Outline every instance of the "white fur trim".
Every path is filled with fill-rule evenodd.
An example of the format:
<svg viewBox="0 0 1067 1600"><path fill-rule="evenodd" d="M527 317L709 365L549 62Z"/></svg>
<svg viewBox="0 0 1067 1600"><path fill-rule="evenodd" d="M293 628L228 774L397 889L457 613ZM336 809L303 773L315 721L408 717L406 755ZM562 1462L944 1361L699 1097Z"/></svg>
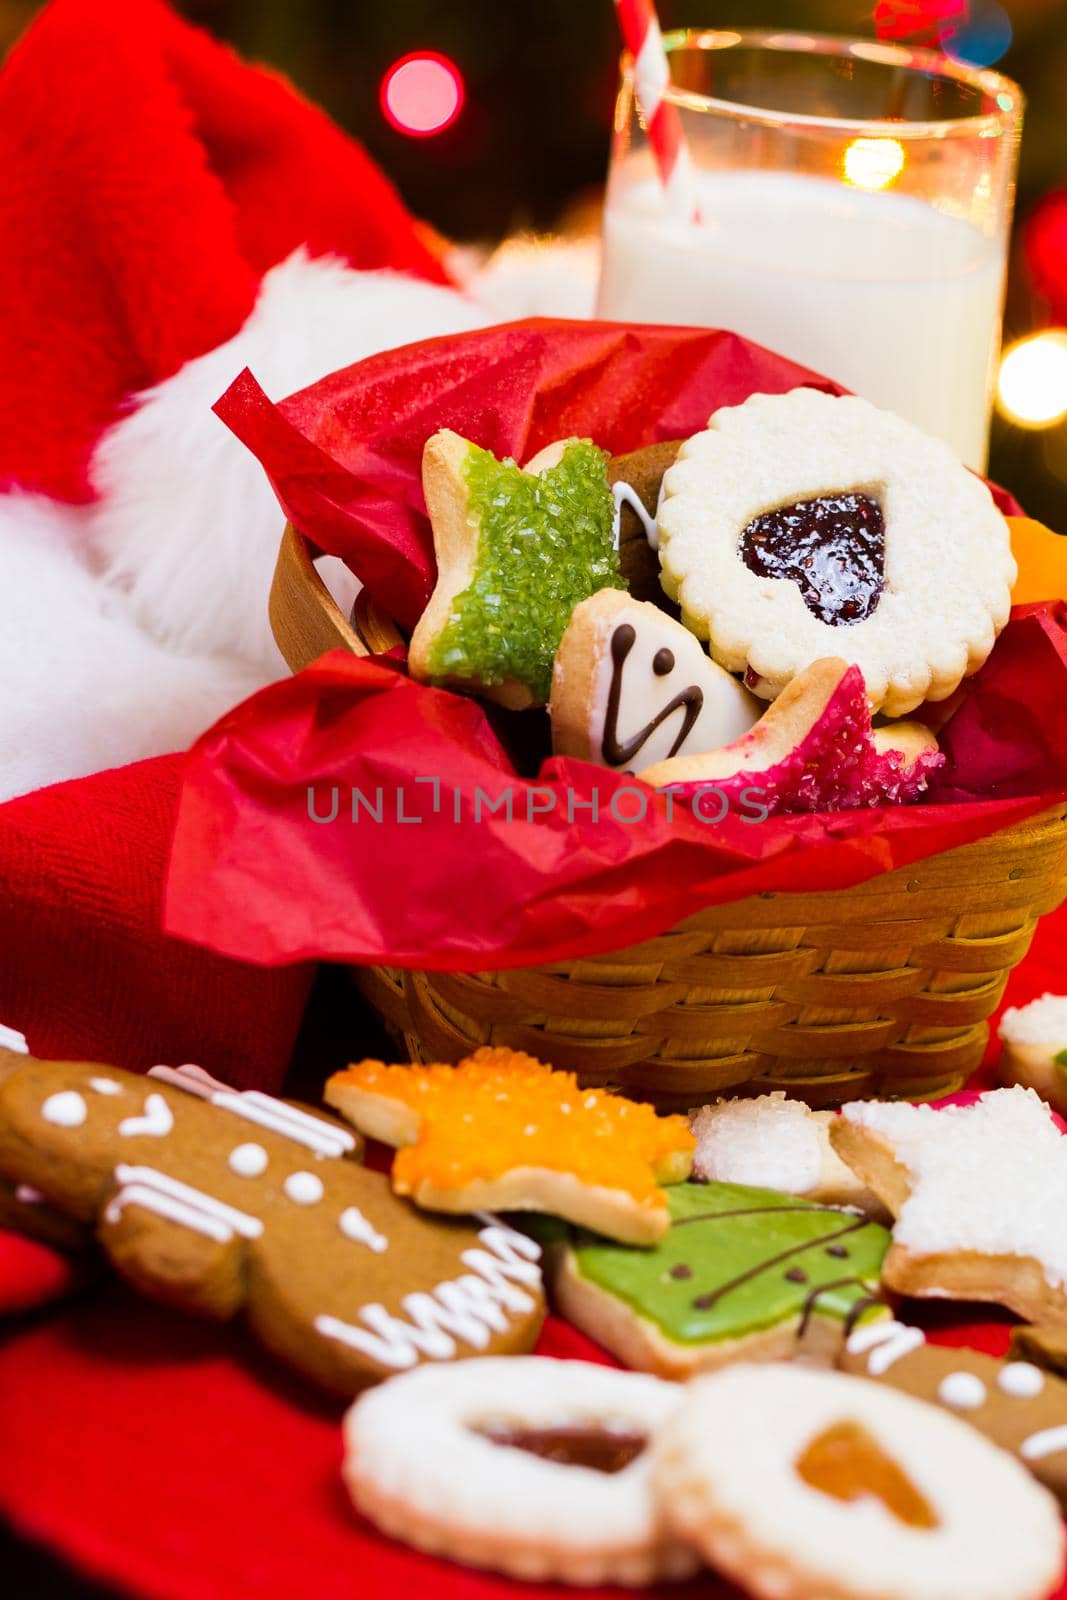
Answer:
<svg viewBox="0 0 1067 1600"><path fill-rule="evenodd" d="M4 625L0 632L0 801L64 779L184 747L227 709L260 686L266 675L232 660L180 657L143 635L125 616L116 614L108 595L84 563L87 513L27 494L0 495L0 591L4 598Z"/></svg>
<svg viewBox="0 0 1067 1600"><path fill-rule="evenodd" d="M330 372L391 346L483 326L488 317L458 293L390 272L356 272L333 258L310 259L301 248L264 276L257 304L242 330L231 340L185 365L178 373L140 396L135 411L116 425L97 447L92 474L102 500L89 512L92 540L108 579L141 626L171 648L238 655L276 677L285 670L268 628L267 601L283 518L260 464L212 413L211 406L246 365L273 398L282 398Z"/></svg>

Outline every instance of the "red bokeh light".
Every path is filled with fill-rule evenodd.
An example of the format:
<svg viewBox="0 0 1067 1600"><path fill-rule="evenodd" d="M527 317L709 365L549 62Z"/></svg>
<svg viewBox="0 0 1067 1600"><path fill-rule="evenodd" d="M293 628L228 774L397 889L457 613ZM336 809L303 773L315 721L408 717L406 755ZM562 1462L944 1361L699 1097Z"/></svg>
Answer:
<svg viewBox="0 0 1067 1600"><path fill-rule="evenodd" d="M453 61L437 52L421 51L405 55L390 66L382 80L380 94L381 107L386 120L402 134L417 137L426 137L442 132L455 122L463 106L465 91L463 76Z"/></svg>

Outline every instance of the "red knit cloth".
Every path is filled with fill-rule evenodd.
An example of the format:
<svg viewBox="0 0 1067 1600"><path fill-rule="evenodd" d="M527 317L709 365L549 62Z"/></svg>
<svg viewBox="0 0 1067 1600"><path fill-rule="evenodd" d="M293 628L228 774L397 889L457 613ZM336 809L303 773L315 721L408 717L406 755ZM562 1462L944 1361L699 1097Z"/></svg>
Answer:
<svg viewBox="0 0 1067 1600"><path fill-rule="evenodd" d="M51 787L0 806L0 1021L26 1033L33 1053L45 1057L99 1060L141 1071L158 1062L196 1061L226 1080L242 1086L279 1087L287 1067L310 984L310 967L271 972L216 956L160 932L163 877L177 805L181 757L167 757Z"/></svg>

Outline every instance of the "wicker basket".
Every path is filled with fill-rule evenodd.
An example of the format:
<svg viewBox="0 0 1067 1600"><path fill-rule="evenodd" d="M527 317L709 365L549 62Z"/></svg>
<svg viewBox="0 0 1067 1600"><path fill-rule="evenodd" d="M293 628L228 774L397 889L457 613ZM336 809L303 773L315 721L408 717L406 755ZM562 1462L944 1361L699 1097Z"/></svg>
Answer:
<svg viewBox="0 0 1067 1600"><path fill-rule="evenodd" d="M989 1024L1011 969L1026 953L1040 915L1056 907L1067 893L1067 805L978 841L850 888L806 894L764 894L701 912L660 937L610 955L532 968L470 974L411 972L382 967L357 969L355 983L415 1059L455 1060L483 1042L520 1047L595 1084L615 1085L665 1108L686 1108L719 1091L761 1092L778 1086L819 1105L872 1095L932 1098L957 1089L982 1058ZM271 598L271 619L279 646L294 671L337 645L361 654L390 648L401 640L396 628L364 601L347 621L318 577L308 542L288 527L282 542Z"/></svg>

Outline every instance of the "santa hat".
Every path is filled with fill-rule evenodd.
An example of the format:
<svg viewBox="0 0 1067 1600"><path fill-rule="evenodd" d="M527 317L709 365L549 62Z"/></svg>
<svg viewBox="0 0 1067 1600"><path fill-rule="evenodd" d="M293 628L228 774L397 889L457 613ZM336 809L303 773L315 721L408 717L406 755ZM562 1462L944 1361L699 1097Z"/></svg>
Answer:
<svg viewBox="0 0 1067 1600"><path fill-rule="evenodd" d="M262 471L212 414L211 405L245 364L279 398L339 366L405 340L481 325L487 318L447 284L440 244L410 216L394 189L364 152L277 76L248 66L157 0L53 0L11 53L0 76L0 140L7 155L0 197L0 491L0 579L17 619L16 636L0 643L0 796L186 744L229 705L285 669L267 630L266 600L282 519Z"/></svg>
<svg viewBox="0 0 1067 1600"><path fill-rule="evenodd" d="M414 338L479 325L485 318L446 281L439 244L417 224L368 156L278 77L249 67L155 0L52 0L0 71L0 138L6 161L0 196L0 552L0 800L0 850L0 1020L24 1032L36 1054L102 1057L130 1067L195 1058L220 1076L277 1088L286 1069L310 973L264 973L184 947L160 933L162 886L180 771L162 752L181 749L231 705L286 669L270 638L265 606L283 518L261 468L211 412L212 404L246 364L278 398L370 352Z"/></svg>

